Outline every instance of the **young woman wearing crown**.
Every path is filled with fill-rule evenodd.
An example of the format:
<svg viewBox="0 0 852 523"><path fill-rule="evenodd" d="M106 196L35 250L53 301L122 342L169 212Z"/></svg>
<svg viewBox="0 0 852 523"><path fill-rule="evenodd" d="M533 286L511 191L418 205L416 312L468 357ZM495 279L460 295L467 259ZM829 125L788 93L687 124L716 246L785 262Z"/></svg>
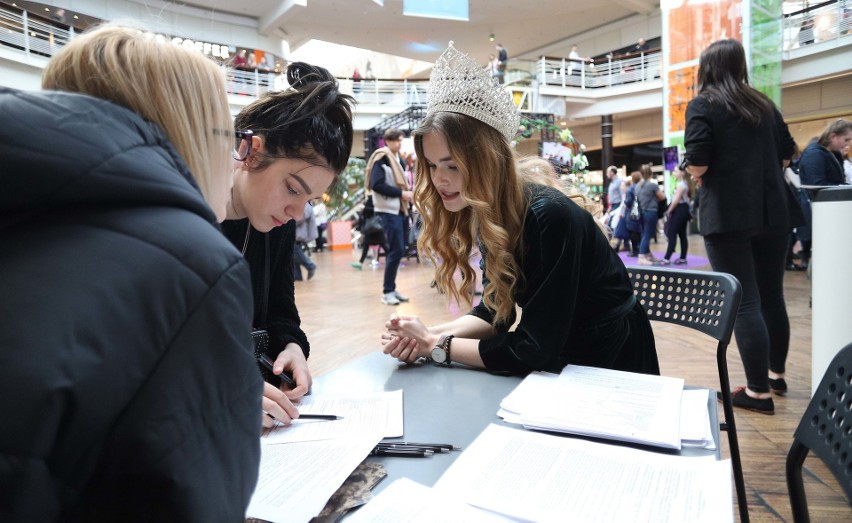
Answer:
<svg viewBox="0 0 852 523"><path fill-rule="evenodd" d="M415 202L425 220L418 246L436 265L435 283L447 296L470 303L474 293L475 275L468 261L476 243L482 255L483 300L466 315L445 324L428 327L416 316L392 315L381 338L385 353L408 363L424 356L444 365L452 361L491 370L525 373L535 370L559 372L567 363L652 374L660 373L653 336L646 314L635 299L626 269L584 205L585 199L581 195L569 196L559 188L548 162L517 159L511 145L521 118L510 93L497 84L474 60L450 45L433 67L427 116L415 133L415 147L418 159ZM516 319L516 304L522 309L521 319L511 331ZM453 277L457 269L463 275L460 283Z"/></svg>

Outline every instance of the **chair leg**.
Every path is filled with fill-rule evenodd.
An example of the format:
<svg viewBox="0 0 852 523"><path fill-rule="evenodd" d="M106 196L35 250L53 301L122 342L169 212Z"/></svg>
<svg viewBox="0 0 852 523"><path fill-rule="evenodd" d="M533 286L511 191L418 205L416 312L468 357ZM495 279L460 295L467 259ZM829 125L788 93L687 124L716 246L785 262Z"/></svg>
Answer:
<svg viewBox="0 0 852 523"><path fill-rule="evenodd" d="M786 465L786 477L791 506L793 517L795 523L810 523L807 501L803 483L802 472L802 467L805 459L809 451L807 447L797 440L794 440L793 444L787 456Z"/></svg>
<svg viewBox="0 0 852 523"><path fill-rule="evenodd" d="M748 523L749 519L746 491L738 442L729 376L727 370L727 364L726 355L727 345L720 342L717 347L717 364L719 375L725 423L722 428L728 432L728 439L735 485L741 522Z"/></svg>

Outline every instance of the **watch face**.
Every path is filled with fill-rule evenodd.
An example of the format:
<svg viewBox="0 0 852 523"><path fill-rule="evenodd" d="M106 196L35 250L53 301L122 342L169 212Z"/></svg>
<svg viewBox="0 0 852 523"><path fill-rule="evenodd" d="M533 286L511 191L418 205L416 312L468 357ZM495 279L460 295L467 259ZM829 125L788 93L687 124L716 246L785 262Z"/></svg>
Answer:
<svg viewBox="0 0 852 523"><path fill-rule="evenodd" d="M431 359L436 363L440 364L446 362L446 351L440 347L436 347L432 349L431 355Z"/></svg>

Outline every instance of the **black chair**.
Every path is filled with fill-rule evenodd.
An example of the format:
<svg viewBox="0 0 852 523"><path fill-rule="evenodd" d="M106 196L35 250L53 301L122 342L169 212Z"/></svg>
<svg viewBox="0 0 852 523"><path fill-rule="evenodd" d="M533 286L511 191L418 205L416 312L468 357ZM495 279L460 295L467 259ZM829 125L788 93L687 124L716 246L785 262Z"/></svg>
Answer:
<svg viewBox="0 0 852 523"><path fill-rule="evenodd" d="M802 474L804 460L810 451L821 459L839 482L849 502L852 506L852 342L843 348L832 360L812 398L795 432L793 443L788 453L786 463L786 477L794 521L797 523L810 521Z"/></svg>
<svg viewBox="0 0 852 523"><path fill-rule="evenodd" d="M735 422L726 356L742 294L740 282L730 274L715 272L636 267L627 267L636 297L647 313L650 320L671 323L692 328L710 336L718 341L716 356L724 416L724 421L720 422L720 430L727 432L730 453L741 522L749 522L746 493Z"/></svg>

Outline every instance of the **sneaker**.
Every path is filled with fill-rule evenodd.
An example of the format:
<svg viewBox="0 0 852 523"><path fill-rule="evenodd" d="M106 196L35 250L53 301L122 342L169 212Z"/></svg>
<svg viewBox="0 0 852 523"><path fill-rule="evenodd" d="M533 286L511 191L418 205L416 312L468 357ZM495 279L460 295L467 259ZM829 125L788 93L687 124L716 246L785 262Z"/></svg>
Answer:
<svg viewBox="0 0 852 523"><path fill-rule="evenodd" d="M408 302L409 298L403 295L402 295L397 291L393 291L393 294L399 302Z"/></svg>
<svg viewBox="0 0 852 523"><path fill-rule="evenodd" d="M354 261L350 263L350 266L360 271L363 268L362 263L355 261Z"/></svg>
<svg viewBox="0 0 852 523"><path fill-rule="evenodd" d="M787 386L786 382L784 378L775 379L769 378L769 385L771 392L777 395L782 396L786 395L787 391Z"/></svg>
<svg viewBox="0 0 852 523"><path fill-rule="evenodd" d="M630 252L625 256L630 257L638 257L639 255L638 253Z"/></svg>
<svg viewBox="0 0 852 523"><path fill-rule="evenodd" d="M309 268L308 271L307 280L311 280L315 275L316 271L316 267L311 267L313 268Z"/></svg>
<svg viewBox="0 0 852 523"><path fill-rule="evenodd" d="M733 406L749 410L755 412L768 415L774 415L774 403L771 397L770 398L760 399L753 398L747 394L746 387L739 387L732 392L732 402Z"/></svg>
<svg viewBox="0 0 852 523"><path fill-rule="evenodd" d="M680 258L673 261L673 263L677 265L682 265L687 264L687 259L683 258Z"/></svg>
<svg viewBox="0 0 852 523"><path fill-rule="evenodd" d="M401 302L397 298L394 292L390 292L384 294L381 300L381 303L389 305L397 305Z"/></svg>
<svg viewBox="0 0 852 523"><path fill-rule="evenodd" d="M645 255L640 254L637 261L638 265L647 266L653 266L657 265L657 261L651 254Z"/></svg>
<svg viewBox="0 0 852 523"><path fill-rule="evenodd" d="M657 261L659 262L656 262L660 265L670 265L671 263L671 261L669 259L663 258Z"/></svg>

